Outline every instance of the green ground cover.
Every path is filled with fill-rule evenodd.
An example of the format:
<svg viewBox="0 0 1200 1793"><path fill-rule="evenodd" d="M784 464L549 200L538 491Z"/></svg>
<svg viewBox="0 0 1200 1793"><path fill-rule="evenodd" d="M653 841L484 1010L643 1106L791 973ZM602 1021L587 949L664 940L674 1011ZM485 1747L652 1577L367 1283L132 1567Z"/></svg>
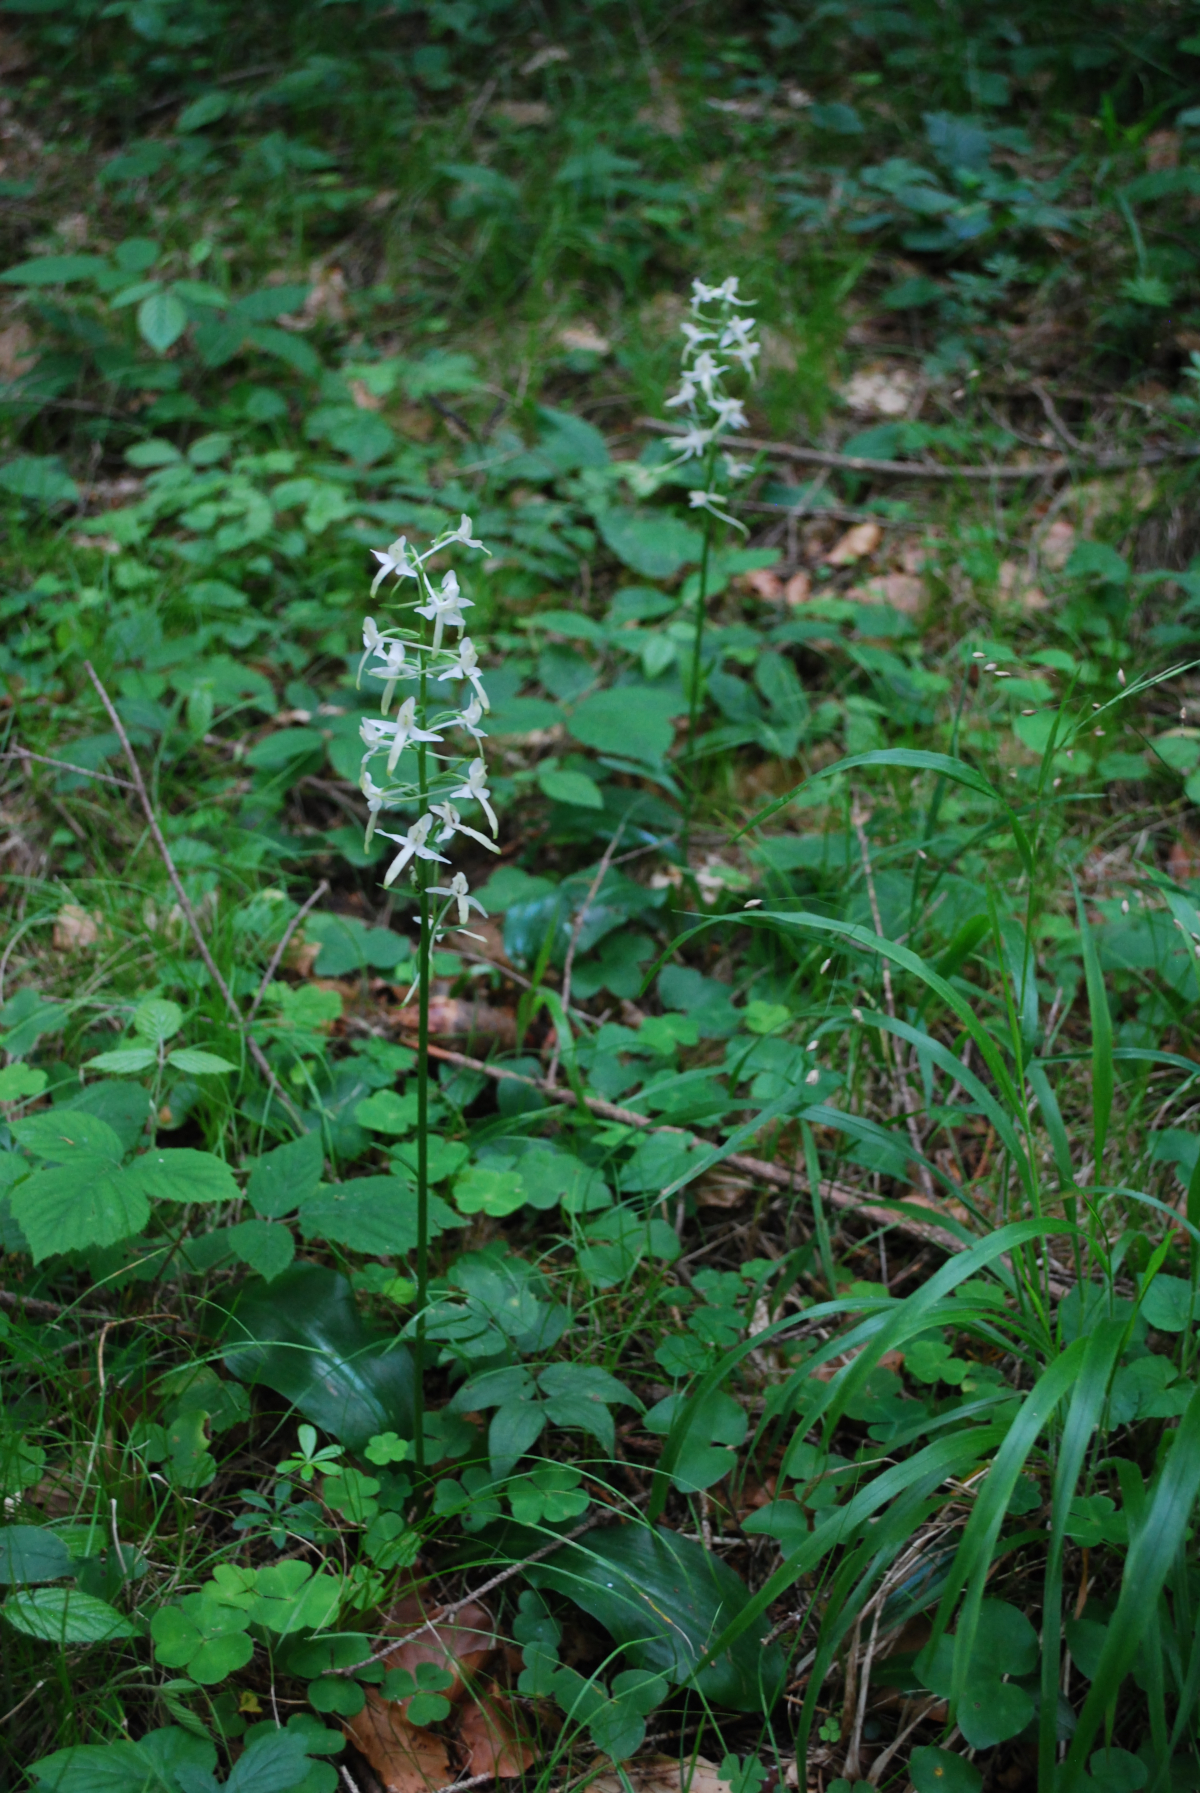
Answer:
<svg viewBox="0 0 1200 1793"><path fill-rule="evenodd" d="M1200 1785L1198 990L1200 986L1200 538L1193 519L1200 370L1200 19L1193 5L719 4L169 0L4 0L0 7L0 820L0 1786L44 1793L435 1789L498 1778L613 1793L1192 1789ZM397 754L398 796L362 782L363 728L381 717L363 620L407 628L410 589L371 559L402 537L471 614L489 807L465 795L453 866L486 911L429 943L429 861L388 868L425 809L417 750ZM693 283L735 278L758 324L728 443L681 463L680 367ZM457 641L456 714L476 677Z"/></svg>

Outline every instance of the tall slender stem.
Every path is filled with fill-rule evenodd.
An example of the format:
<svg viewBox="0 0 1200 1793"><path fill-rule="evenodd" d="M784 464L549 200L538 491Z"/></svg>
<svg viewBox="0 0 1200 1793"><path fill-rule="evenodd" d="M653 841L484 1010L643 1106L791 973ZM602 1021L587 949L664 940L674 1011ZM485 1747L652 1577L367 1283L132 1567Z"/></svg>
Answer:
<svg viewBox="0 0 1200 1793"><path fill-rule="evenodd" d="M696 763L695 750L701 698L701 670L710 556L713 530L713 517L706 511L693 637L690 680L683 823L681 831L681 844L685 871L690 862L690 837L695 804ZM705 460L705 484L711 486L715 465L715 446L709 450Z"/></svg>
<svg viewBox="0 0 1200 1793"><path fill-rule="evenodd" d="M418 858L415 865L419 890L420 924L418 951L417 1169L417 1320L414 1356L414 1441L416 1469L425 1470L424 1399L429 1222L428 1175L428 1123L429 1009L432 938L426 862ZM419 814L426 814L428 797L427 746L423 740L417 745ZM418 709L422 728L427 725L427 685L426 660L422 654L418 694Z"/></svg>

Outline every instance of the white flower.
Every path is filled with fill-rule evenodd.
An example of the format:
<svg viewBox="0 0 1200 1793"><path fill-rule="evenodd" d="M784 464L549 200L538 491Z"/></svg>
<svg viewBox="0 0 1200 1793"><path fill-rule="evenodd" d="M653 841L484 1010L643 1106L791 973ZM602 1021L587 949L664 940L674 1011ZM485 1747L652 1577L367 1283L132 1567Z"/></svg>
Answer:
<svg viewBox="0 0 1200 1793"><path fill-rule="evenodd" d="M487 784L487 768L483 757L478 757L471 762L465 783L450 793L451 798L471 799L479 802L488 818L494 834L498 834L498 821L489 801L490 794Z"/></svg>
<svg viewBox="0 0 1200 1793"><path fill-rule="evenodd" d="M733 305L744 305L752 302L738 298L739 276L730 276L720 286L709 286L697 279L693 280L692 310L698 310L702 304L723 302Z"/></svg>
<svg viewBox="0 0 1200 1793"><path fill-rule="evenodd" d="M470 705L458 715L453 726L462 727L478 741L486 738L486 732L479 727L483 714L483 709L478 696L473 696Z"/></svg>
<svg viewBox="0 0 1200 1793"><path fill-rule="evenodd" d="M487 912L477 898L471 895L466 877L461 871L453 874L448 887L429 887L430 894L443 896L454 901L457 905L458 927L465 928L469 919L472 906L482 916L486 917Z"/></svg>
<svg viewBox="0 0 1200 1793"><path fill-rule="evenodd" d="M444 575L440 592L430 590L426 604L416 608L416 614L434 621L433 650L440 650L444 626L448 625L463 630L467 624L462 612L466 608L473 607L473 601L462 597L456 575L452 569Z"/></svg>
<svg viewBox="0 0 1200 1793"><path fill-rule="evenodd" d="M471 536L472 519L465 514L461 514L459 527L441 538L444 545L452 541L457 541L470 548L484 550L484 544Z"/></svg>
<svg viewBox="0 0 1200 1793"><path fill-rule="evenodd" d="M720 508L718 492L695 489L688 493L690 508L704 510L709 514L726 522L748 534L746 526L726 511Z"/></svg>
<svg viewBox="0 0 1200 1793"><path fill-rule="evenodd" d="M675 446L679 449L679 462L702 456L716 436L716 430L702 427L694 423L676 441Z"/></svg>
<svg viewBox="0 0 1200 1793"><path fill-rule="evenodd" d="M718 334L714 329L704 329L689 320L684 320L680 327L687 340L687 345L684 351L685 356L695 351L700 343L713 340Z"/></svg>
<svg viewBox="0 0 1200 1793"><path fill-rule="evenodd" d="M394 721L386 721L374 718L363 718L360 727L360 736L368 750L367 759L387 742L391 742L386 770L392 774L403 749L412 741L441 742L444 738L435 732L418 728L415 719L415 697L409 697L400 707Z"/></svg>
<svg viewBox="0 0 1200 1793"><path fill-rule="evenodd" d="M730 317L723 326L718 343L719 350L731 347L742 348L749 346L757 321L751 317Z"/></svg>
<svg viewBox="0 0 1200 1793"><path fill-rule="evenodd" d="M401 849L389 866L383 881L384 887L389 887L414 857L434 862L447 863L445 857L426 845L427 840L434 823L434 817L427 813L409 827L405 835L395 835L383 830L378 831L386 838L400 844Z"/></svg>
<svg viewBox="0 0 1200 1793"><path fill-rule="evenodd" d="M664 401L667 408L693 405L698 387L690 371L684 370L682 377L683 383L678 391Z"/></svg>
<svg viewBox="0 0 1200 1793"><path fill-rule="evenodd" d="M479 666L477 652L470 638L465 636L460 641L457 659L437 676L440 683L466 677L471 683L484 710L490 709L490 704L481 682L482 672Z"/></svg>
<svg viewBox="0 0 1200 1793"><path fill-rule="evenodd" d="M732 350L732 359L738 362L746 374L753 374L755 357L759 354L761 345L757 342L750 342Z"/></svg>
<svg viewBox="0 0 1200 1793"><path fill-rule="evenodd" d="M393 573L399 578L417 576L417 562L409 558L406 538L400 536L386 551L372 550L373 557L381 564L370 589L372 597L384 578Z"/></svg>
<svg viewBox="0 0 1200 1793"><path fill-rule="evenodd" d="M733 397L720 397L713 400L713 410L716 415L716 429L721 430L729 429L738 430L748 428L748 422L742 401Z"/></svg>
<svg viewBox="0 0 1200 1793"><path fill-rule="evenodd" d="M368 675L386 680L381 705L383 715L387 714L399 677L413 675L405 673L406 656L405 643L390 639L376 648L383 660L383 665L371 668Z"/></svg>
<svg viewBox="0 0 1200 1793"><path fill-rule="evenodd" d="M374 652L384 652L391 639L390 633L379 629L372 617L368 617L364 620L363 631L364 652L360 660L356 682L356 689L361 683L362 672L367 660Z"/></svg>
<svg viewBox="0 0 1200 1793"><path fill-rule="evenodd" d="M364 847L369 846L376 828L379 813L383 806L386 794L382 787L376 785L364 762L360 780L360 787L367 799L368 821L364 841Z"/></svg>
<svg viewBox="0 0 1200 1793"><path fill-rule="evenodd" d="M714 383L727 369L717 362L715 358L709 351L705 350L700 353L685 377L699 387L710 404L714 402Z"/></svg>
<svg viewBox="0 0 1200 1793"><path fill-rule="evenodd" d="M726 454L722 457L728 478L732 481L737 481L746 477L753 469L753 462L735 460L732 455Z"/></svg>
<svg viewBox="0 0 1200 1793"><path fill-rule="evenodd" d="M444 825L436 837L440 844L452 839L456 833L466 834L489 850L495 852L499 851L498 845L494 842L462 822L458 811L452 803L447 801L441 804L435 804L431 806L433 813L440 818Z"/></svg>

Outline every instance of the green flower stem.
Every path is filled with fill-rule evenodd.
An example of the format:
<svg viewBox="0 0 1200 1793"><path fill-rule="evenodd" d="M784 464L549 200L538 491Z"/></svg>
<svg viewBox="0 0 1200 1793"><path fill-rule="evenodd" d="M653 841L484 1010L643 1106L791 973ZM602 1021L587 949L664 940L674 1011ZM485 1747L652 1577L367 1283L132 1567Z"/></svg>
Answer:
<svg viewBox="0 0 1200 1793"><path fill-rule="evenodd" d="M710 558L714 520L710 512L706 510L692 649L686 753L686 771L681 846L685 871L690 861L690 837L696 797L695 745L699 718L701 691L701 669ZM704 465L704 484L710 491L714 479L717 449L715 443L707 453Z"/></svg>
<svg viewBox="0 0 1200 1793"><path fill-rule="evenodd" d="M428 1065L430 981L433 934L430 916L428 862L418 858L415 863L419 893L420 923L418 951L417 1166L417 1322L414 1355L414 1455L417 1471L425 1470L424 1412L424 1381L426 1350L426 1316L428 1277L429 1208L428 1191ZM427 814L428 802L427 744L423 741L417 743L419 815ZM426 660L423 654L418 689L418 712L422 728L427 726L427 689ZM422 646L428 631L422 622ZM429 585L423 576L420 584Z"/></svg>

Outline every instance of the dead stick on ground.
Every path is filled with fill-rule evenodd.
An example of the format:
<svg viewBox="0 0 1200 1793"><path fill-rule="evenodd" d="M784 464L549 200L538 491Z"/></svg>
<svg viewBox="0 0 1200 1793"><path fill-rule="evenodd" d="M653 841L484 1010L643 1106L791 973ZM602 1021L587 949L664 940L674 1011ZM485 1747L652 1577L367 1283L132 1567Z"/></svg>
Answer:
<svg viewBox="0 0 1200 1793"><path fill-rule="evenodd" d="M847 455L754 438L728 437L727 444L732 451L744 450L763 453L803 464L884 477L942 481L1023 481L1070 476L1081 464L1098 471L1115 471L1144 467L1200 455L1200 448L1189 444L1149 450L1139 455L1080 454L1073 462L1065 458L1022 466L995 464L984 466L955 465L949 466L925 462L890 461ZM677 425L650 418L640 418L639 426L670 437L681 434Z"/></svg>
<svg viewBox="0 0 1200 1793"><path fill-rule="evenodd" d="M18 759L33 761L67 771L100 782L110 784L122 789L130 790L137 789L131 782L106 773L80 766L36 753L30 750L19 746L8 751L0 757L7 759Z"/></svg>
<svg viewBox="0 0 1200 1793"><path fill-rule="evenodd" d="M968 1250L977 1241L956 1235L933 1221L928 1223L863 1198L860 1192L848 1186L827 1182L820 1185L820 1197L835 1208L856 1214L873 1225L887 1226L952 1255ZM511 1080L536 1089L565 1105L578 1106L576 1094L569 1089L551 1088L545 1082L431 1043L430 1056L499 1080ZM811 1187L801 1173L742 1154L730 1154L721 1162L791 1194ZM596 1097L585 1097L585 1107L604 1118L654 1132L684 1134L685 1128L658 1125L646 1116ZM1073 1284L1054 1276L1049 1289L1055 1300L1065 1295ZM405 1044L416 1044L411 1036Z"/></svg>
<svg viewBox="0 0 1200 1793"><path fill-rule="evenodd" d="M237 1002L214 960L202 932L197 915L184 887L161 829L138 762L122 722L107 692L90 661L84 660L85 668L103 704L123 749L149 827L201 957L222 996L260 1071L293 1120L299 1124L299 1117L257 1042L245 1034L245 1023Z"/></svg>
<svg viewBox="0 0 1200 1793"><path fill-rule="evenodd" d="M291 919L268 964L246 1018L248 1024L253 1021L264 995L293 936L313 907L329 889L328 880L322 879L305 903Z"/></svg>

